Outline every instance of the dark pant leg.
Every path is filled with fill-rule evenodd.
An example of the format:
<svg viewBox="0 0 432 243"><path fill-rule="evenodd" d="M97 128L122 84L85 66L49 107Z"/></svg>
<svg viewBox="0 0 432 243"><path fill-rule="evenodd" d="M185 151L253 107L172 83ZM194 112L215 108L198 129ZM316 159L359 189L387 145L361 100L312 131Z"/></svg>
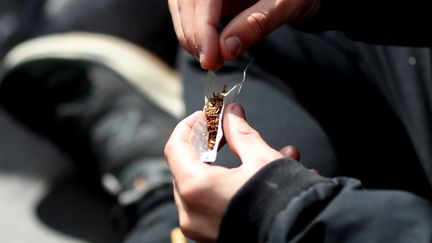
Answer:
<svg viewBox="0 0 432 243"><path fill-rule="evenodd" d="M357 64L372 85L377 89L398 119L398 123L386 121L388 141L381 144L381 149L385 154L377 158L381 160L378 172L374 174L376 178L381 177L386 178L389 182L388 186L407 190L428 198L432 198L432 121L432 80L431 49L427 47L393 46L389 46L366 43L355 42L352 49L358 54ZM377 141L376 147L383 139Z"/></svg>
<svg viewBox="0 0 432 243"><path fill-rule="evenodd" d="M129 233L126 237L124 243L138 243L142 242L151 243L168 243L172 241L170 235L173 229L178 228L178 215L176 206L173 200L171 203L165 203L161 204L150 211L145 215L142 218Z"/></svg>
<svg viewBox="0 0 432 243"><path fill-rule="evenodd" d="M278 77L268 72L260 66L260 57L254 56L255 60L248 70L245 83L238 101L244 106L247 118L253 127L258 130L263 137L272 147L279 149L290 144L300 149L301 153L301 161L307 166L319 170L322 174L331 176L336 173L337 161L330 141L320 125L299 102L289 84ZM182 71L184 86L184 94L187 112L191 113L196 110L202 109L204 102L204 83L206 72L200 68L196 61L184 52L180 56L180 66ZM224 68L216 74L223 78L234 72L241 73L251 58L247 54L242 60L225 64ZM228 166L234 166L240 163L226 146L219 153L216 163Z"/></svg>
<svg viewBox="0 0 432 243"><path fill-rule="evenodd" d="M418 158L400 118L394 111L391 105L374 83L370 75L366 75L365 68L360 65L359 58L366 52L355 47L355 43L339 32L328 32L318 35L299 32L289 27L283 26L250 50L250 54L255 58L253 66L248 74L240 100L245 107L248 119L252 124L273 147L279 148L287 144L292 144L298 147L301 153L301 162L320 171L325 176L339 175L356 177L362 180L368 188L389 188L406 189L420 194L424 187L425 177L418 165ZM189 113L203 106L202 84L205 77L203 71L190 59L183 67L184 71L186 105ZM233 160L223 152L218 159L221 164ZM380 73L385 72L378 67L373 71ZM239 65L236 70L240 72L244 65ZM412 161L407 164L394 161ZM372 46L365 49L370 51Z"/></svg>
<svg viewBox="0 0 432 243"><path fill-rule="evenodd" d="M156 216L161 214L160 207L175 208L172 190L172 180L163 157L163 147L177 120L139 92L112 70L105 66L82 60L68 60L57 58L42 58L26 62L11 69L3 79L0 88L0 104L20 122L51 141L71 157L77 166L82 177L88 182L85 186L91 186L109 193L115 198L115 220L116 230L124 234L133 227L133 232L145 237L151 235L153 239L162 239L158 242L167 242L173 225L177 225L177 214L175 210L162 210L163 216ZM151 227L147 223L149 218L155 219ZM128 238L134 238L130 233ZM147 227L140 228L143 224Z"/></svg>
<svg viewBox="0 0 432 243"><path fill-rule="evenodd" d="M329 139L338 162L338 175L355 177L362 180L365 186L371 188L399 189L411 191L424 196L429 186L419 162L418 154L410 136L404 115L399 112L396 104L409 102L417 96L420 104L425 104L424 95L401 95L407 89L402 86L399 93L391 86L383 87L383 83L393 83L402 78L401 83L420 90L424 81L424 75L415 76L415 71L403 70L399 64L408 51L393 50L397 47L385 47L353 41L340 32L329 31L318 35L299 32L287 27L283 27L252 49L258 65L282 80L289 86L300 104L317 122ZM425 110L413 106L404 108L415 114L417 110ZM425 58L424 50L417 49L416 56ZM326 163L322 158L313 157L321 164ZM389 97L389 92L394 94L393 101ZM312 149L304 152L316 152ZM418 84L409 85L410 81Z"/></svg>

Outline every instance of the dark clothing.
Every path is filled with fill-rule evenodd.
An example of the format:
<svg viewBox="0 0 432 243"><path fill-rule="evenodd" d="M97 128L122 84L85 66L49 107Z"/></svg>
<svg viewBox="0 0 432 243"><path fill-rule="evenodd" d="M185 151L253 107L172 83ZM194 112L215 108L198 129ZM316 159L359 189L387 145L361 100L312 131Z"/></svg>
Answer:
<svg viewBox="0 0 432 243"><path fill-rule="evenodd" d="M249 69L239 102L244 105L248 120L276 150L288 144L296 145L301 151L301 163L307 167L317 169L323 177L315 175L297 162L286 159L274 162L257 173L233 198L222 222L219 241L226 242L431 242L432 238L432 119L432 98L431 53L430 48L375 44L385 38L365 42L361 39L355 39L356 35L363 36L360 31L354 32L329 31L317 34L301 32L285 25L256 45L245 56L246 61L253 55L255 64ZM186 106L191 111L202 108L202 82L205 77L199 69L194 67L192 61L184 65ZM217 162L224 164L234 158L223 150ZM241 71L245 64L241 61L226 66ZM224 69L219 73L224 76Z"/></svg>
<svg viewBox="0 0 432 243"><path fill-rule="evenodd" d="M228 63L218 74L223 76L234 71L242 71L250 57L254 57L254 65L250 68L240 101L245 107L248 120L274 148L280 148L288 144L297 145L302 155L301 164L287 159L273 162L256 174L236 195L231 202L221 225L220 242L292 241L309 242L430 242L432 233L432 190L432 91L430 37L428 31L418 32L413 26L428 28L432 15L421 13L430 9L420 1L411 1L409 6L392 1L373 2L370 8L362 1L322 1L321 13L309 23L295 26L306 31L337 30L318 34L309 34L284 26L254 47L238 62ZM125 1L115 1L110 5L94 3L94 8L88 7L82 11L75 11L80 17L64 14L69 10L78 8L79 3L71 3L50 17L31 15L33 32L25 28L7 39L6 46L10 47L20 40L47 33L69 30L96 31L115 35L148 47L169 60L172 56L165 43L172 39L172 31L159 33L169 20L164 18L157 24L138 21L124 29L123 16L132 17L151 16L142 13L143 9L152 11L156 8L131 8L124 5ZM150 200L144 198L138 206L140 219L126 238L126 242L153 241L168 242L169 233L177 224L177 214L172 198L154 206L157 196ZM185 97L189 113L202 108L205 73L194 60L182 55L181 68L185 77ZM236 167L236 159L224 149L219 155L217 163ZM91 21L95 15L108 17L112 23L101 26L99 21ZM117 15L103 11L104 8L119 10ZM391 14L396 18L381 19L382 13ZM310 172L307 168L316 168L323 177ZM162 15L167 16L169 12L165 8ZM350 11L339 11L340 6ZM167 34L170 38L159 38ZM142 27L148 27L143 33ZM44 5L37 3L38 8ZM387 11L390 5L392 12Z"/></svg>
<svg viewBox="0 0 432 243"><path fill-rule="evenodd" d="M155 166L146 166L151 163L163 160L163 147L177 120L168 114L161 116L161 108L147 100L146 96L137 93L135 88L125 87L128 82L124 77L130 75L120 75L105 65L106 58L88 61L88 55L73 55L76 59L64 57L59 50L49 50L48 58L43 55L36 58L29 58L24 64L7 71L2 65L0 72L0 104L22 123L47 138L69 155L88 185L101 189L100 182L105 178L104 174L109 171L129 189L136 177L143 173L150 177L160 179ZM122 0L106 1L102 0L90 1L2 0L0 4L0 56L1 60L13 48L30 38L65 32L87 32L104 34L119 38L144 48L162 58L171 66L175 58L177 43L169 14L167 3L159 0L134 1ZM172 195L172 190L165 187L150 195L126 206L117 202L118 194L102 186L113 194L108 198L110 203L116 202L112 212L114 228L123 237L130 228L135 227L125 238L125 242L169 242L171 229L178 226L178 217ZM58 225L49 221L49 226L58 229ZM80 238L87 235L81 232L74 237ZM104 50L98 46L102 56ZM156 140L148 139L154 135ZM67 48L64 52L72 51Z"/></svg>
<svg viewBox="0 0 432 243"><path fill-rule="evenodd" d="M102 195L113 205L109 215L113 217L113 228L125 242L170 242L170 231L178 225L178 217L174 201L170 173L162 157L164 145L177 120L129 83L124 77L102 63L81 59L63 59L59 50L58 57L40 57L33 60L29 60L8 70L0 83L0 105L21 123L52 142L70 157L80 174L80 178Z"/></svg>
<svg viewBox="0 0 432 243"><path fill-rule="evenodd" d="M332 180L322 178L310 172L297 162L288 160L281 160L270 164L245 185L232 201L222 224L219 238L220 242L357 242L432 242L432 203L411 193L393 190L364 190L358 180L339 177Z"/></svg>

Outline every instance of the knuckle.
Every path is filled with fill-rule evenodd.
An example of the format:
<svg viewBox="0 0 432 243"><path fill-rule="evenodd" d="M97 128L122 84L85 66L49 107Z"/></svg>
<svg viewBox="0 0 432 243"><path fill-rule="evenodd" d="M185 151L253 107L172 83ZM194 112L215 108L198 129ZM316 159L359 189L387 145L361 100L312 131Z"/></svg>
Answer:
<svg viewBox="0 0 432 243"><path fill-rule="evenodd" d="M247 21L248 25L254 34L258 35L259 36L263 36L267 34L270 30L271 22L268 13L262 12L254 12L247 17Z"/></svg>
<svg viewBox="0 0 432 243"><path fill-rule="evenodd" d="M238 133L242 138L242 139L249 140L254 140L261 139L261 137L259 133L254 129L250 127L245 125L240 127L239 126Z"/></svg>

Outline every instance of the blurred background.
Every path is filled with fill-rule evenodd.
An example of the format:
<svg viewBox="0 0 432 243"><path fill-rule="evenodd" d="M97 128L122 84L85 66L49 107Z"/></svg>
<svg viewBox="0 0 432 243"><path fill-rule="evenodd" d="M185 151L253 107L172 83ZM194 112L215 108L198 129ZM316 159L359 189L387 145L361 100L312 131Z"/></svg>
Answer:
<svg viewBox="0 0 432 243"><path fill-rule="evenodd" d="M0 107L0 243L37 242L51 243L82 242L108 243L120 241L113 231L109 217L111 202L103 195L85 184L75 170L73 164L67 156L58 151L54 145L17 122ZM166 1L154 0L134 1L130 0L0 0L0 58L2 59L9 50L18 44L31 38L48 34L69 31L82 31L108 34L125 39L151 51L169 64L173 64L175 57L175 36L172 28Z"/></svg>

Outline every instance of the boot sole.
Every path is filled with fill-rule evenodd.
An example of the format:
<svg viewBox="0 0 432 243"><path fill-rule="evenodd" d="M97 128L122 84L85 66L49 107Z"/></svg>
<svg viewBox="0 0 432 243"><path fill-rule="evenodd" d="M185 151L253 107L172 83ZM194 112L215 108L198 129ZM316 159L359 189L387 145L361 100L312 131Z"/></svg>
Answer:
<svg viewBox="0 0 432 243"><path fill-rule="evenodd" d="M8 52L3 61L2 66L2 73L6 73L13 68L26 62L47 58L57 58L71 60L81 60L99 63L106 66L111 69L139 90L158 106L176 118L180 118L184 116L185 112L185 106L182 97L182 87L180 79L176 71L152 53L136 45L119 38L113 36L102 34L82 32L65 32L67 33L53 34L31 39L18 45Z"/></svg>

